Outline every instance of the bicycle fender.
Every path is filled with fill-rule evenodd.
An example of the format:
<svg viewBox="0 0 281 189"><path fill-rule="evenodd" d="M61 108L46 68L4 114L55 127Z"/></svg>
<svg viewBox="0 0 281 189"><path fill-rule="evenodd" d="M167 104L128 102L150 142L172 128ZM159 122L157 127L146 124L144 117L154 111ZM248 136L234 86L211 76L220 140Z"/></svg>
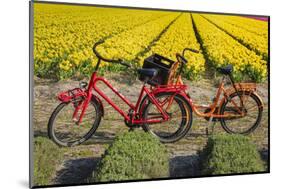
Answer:
<svg viewBox="0 0 281 189"><path fill-rule="evenodd" d="M99 109L100 109L100 110L102 114L103 117L104 115L104 107L102 103L102 102L99 97L93 94L91 100L93 102L97 104Z"/></svg>
<svg viewBox="0 0 281 189"><path fill-rule="evenodd" d="M254 94L257 98L258 98L261 103L261 107L263 108L264 104L262 98L257 94L259 93L256 93L255 91L250 93ZM227 98L228 97L224 96L219 105L219 111L218 109L219 113L222 106L225 102L227 99ZM228 95L230 96L234 93L236 93L236 91L234 91ZM246 91L240 90L237 91L240 92L244 92Z"/></svg>
<svg viewBox="0 0 281 189"><path fill-rule="evenodd" d="M185 92L180 92L179 95L181 96L182 100L186 102L191 108L191 111L193 111L193 103L189 95L190 94L183 93Z"/></svg>
<svg viewBox="0 0 281 189"><path fill-rule="evenodd" d="M262 98L257 94L259 93L253 92L254 96L255 94L256 96L259 100L261 103L262 110L264 108L264 104Z"/></svg>
<svg viewBox="0 0 281 189"><path fill-rule="evenodd" d="M231 95L237 92L232 88L231 88L227 90L226 89L226 94L224 95L223 96L218 106L219 107L218 112L222 111L221 110L222 105L225 103L226 103L226 102ZM243 92L242 90L241 92Z"/></svg>

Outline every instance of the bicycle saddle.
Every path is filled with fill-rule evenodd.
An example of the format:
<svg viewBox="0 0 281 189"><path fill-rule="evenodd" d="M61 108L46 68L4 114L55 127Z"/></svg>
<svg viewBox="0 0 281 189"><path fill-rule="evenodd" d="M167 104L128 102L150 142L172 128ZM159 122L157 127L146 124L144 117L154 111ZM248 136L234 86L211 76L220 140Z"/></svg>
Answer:
<svg viewBox="0 0 281 189"><path fill-rule="evenodd" d="M139 72L137 73L143 76L148 77L150 79L154 77L158 74L158 70L157 69L149 68L144 68L136 70Z"/></svg>
<svg viewBox="0 0 281 189"><path fill-rule="evenodd" d="M221 74L225 74L226 75L230 74L233 70L233 66L231 64L217 69Z"/></svg>

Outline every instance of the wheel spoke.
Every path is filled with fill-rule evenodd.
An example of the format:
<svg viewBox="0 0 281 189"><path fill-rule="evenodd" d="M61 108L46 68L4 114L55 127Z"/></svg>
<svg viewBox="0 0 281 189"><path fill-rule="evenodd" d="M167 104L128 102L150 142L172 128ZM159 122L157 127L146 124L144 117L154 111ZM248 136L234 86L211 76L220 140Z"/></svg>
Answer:
<svg viewBox="0 0 281 189"><path fill-rule="evenodd" d="M183 104L183 102L182 101L178 99L178 97L172 94L166 93L162 93L164 94L158 94L157 98L156 96L158 102L161 102L161 106L163 110L163 111L167 113L169 117L169 119L160 123L149 123L143 125L150 131L150 132L158 137L162 141L166 142L170 142L174 141L178 138L182 137L185 133L183 130L187 132L190 126L189 124L187 128L187 123L191 123L191 122L187 120L191 117L187 116L187 111L190 111L190 109L184 107L188 107L187 105ZM144 118L147 120L155 119L160 117L163 121L163 116L156 107L156 105L151 103L152 102L148 102L147 107L145 110L144 114ZM190 115L190 112L188 112L188 115ZM158 114L160 116L154 116ZM183 129L186 128L188 129Z"/></svg>
<svg viewBox="0 0 281 189"><path fill-rule="evenodd" d="M252 118L256 119L257 117L253 115L248 115L246 116Z"/></svg>
<svg viewBox="0 0 281 189"><path fill-rule="evenodd" d="M261 103L255 95L251 93L246 93L242 95L242 97L243 105L246 111L246 112L245 116L242 116L238 118L232 118L228 119L226 118L222 118L221 121L223 127L227 132L234 133L247 134L247 133L252 131L258 124L258 120L260 121L261 110L258 108ZM225 103L222 107L222 113L225 114L227 112L236 114L245 111L238 107L236 102L240 100L240 96L236 93L232 95L231 99ZM238 111L239 108L239 112Z"/></svg>
<svg viewBox="0 0 281 189"><path fill-rule="evenodd" d="M98 126L96 120L100 118L97 113L97 109L95 104L89 104L89 105L85 111L81 122L78 126L74 120L73 122L73 116L75 109L71 103L67 104L61 105L59 111L57 111L52 124L53 137L55 140L55 142L59 142L60 145L67 146L73 144L79 144L81 140L82 139L86 139L83 137L89 136L88 134L93 128ZM81 110L80 109L77 113L76 118L79 119L81 114Z"/></svg>
<svg viewBox="0 0 281 189"><path fill-rule="evenodd" d="M247 111L251 110L259 106L255 105L254 105L249 108L246 108Z"/></svg>

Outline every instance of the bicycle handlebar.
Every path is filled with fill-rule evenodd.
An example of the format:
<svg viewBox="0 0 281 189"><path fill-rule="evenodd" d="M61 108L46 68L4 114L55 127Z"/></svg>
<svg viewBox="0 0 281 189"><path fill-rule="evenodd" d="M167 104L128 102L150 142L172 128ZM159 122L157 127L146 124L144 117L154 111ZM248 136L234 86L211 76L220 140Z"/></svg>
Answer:
<svg viewBox="0 0 281 189"><path fill-rule="evenodd" d="M186 64L187 62L187 60L183 57L185 56L183 56L178 53L176 53L176 57L178 61L178 62Z"/></svg>
<svg viewBox="0 0 281 189"><path fill-rule="evenodd" d="M191 48L184 48L182 54L182 55L178 53L176 53L176 55L177 61L181 63L179 74L180 74L182 73L184 64L187 64L188 61L185 59L184 54L185 56L185 51L188 50L195 53L199 53L199 51Z"/></svg>
<svg viewBox="0 0 281 189"><path fill-rule="evenodd" d="M182 56L184 56L185 51L190 51L194 53L199 53L199 51L195 49L189 48L184 48L182 52Z"/></svg>
<svg viewBox="0 0 281 189"><path fill-rule="evenodd" d="M190 51L194 53L199 53L199 51L191 48L184 48L182 52L182 54L181 56L178 52L176 55L177 60L182 63L186 64L188 61L186 60L184 54L185 56L185 51L189 50Z"/></svg>
<svg viewBox="0 0 281 189"><path fill-rule="evenodd" d="M115 63L117 63L123 65L127 67L131 67L132 66L126 63L121 59L116 60L112 59L108 59L103 57L97 52L96 47L101 44L104 43L104 40L100 40L94 44L93 47L93 51L97 58L106 62Z"/></svg>

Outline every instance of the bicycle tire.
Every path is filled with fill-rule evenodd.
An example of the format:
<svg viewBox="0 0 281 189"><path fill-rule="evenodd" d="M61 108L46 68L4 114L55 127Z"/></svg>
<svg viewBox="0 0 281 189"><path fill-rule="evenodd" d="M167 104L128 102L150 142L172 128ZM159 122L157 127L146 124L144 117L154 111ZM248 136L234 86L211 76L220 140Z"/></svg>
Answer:
<svg viewBox="0 0 281 189"><path fill-rule="evenodd" d="M55 132L55 122L58 115L63 111L66 106L73 104L70 102L63 102L58 105L53 112L49 120L48 125L48 135L50 139L58 145L61 146L68 147L75 146L81 144L87 140L94 134L100 123L102 115L99 104L96 101L92 100L91 100L88 106L92 105L94 108L96 112L95 119L90 129L82 136L78 139L73 141L65 142L58 138L57 134Z"/></svg>
<svg viewBox="0 0 281 189"><path fill-rule="evenodd" d="M170 135L165 137L161 136L151 129L151 124L143 124L142 127L144 131L149 132L156 137L159 138L160 141L164 143L170 143L175 142L179 140L185 136L190 129L192 125L193 116L192 115L192 110L190 105L182 96L178 94L174 96L175 101L179 106L181 112L183 116L179 127L175 132ZM147 96L142 101L143 104L147 99L147 103L144 108L143 115L143 119L147 119L149 108L150 108L152 103ZM163 93L159 93L154 97L159 98L165 96L169 96L174 95L174 93L164 92ZM140 109L142 106L141 104Z"/></svg>
<svg viewBox="0 0 281 189"><path fill-rule="evenodd" d="M247 98L250 98L251 97L257 105L258 109L258 114L255 122L254 123L254 124L244 131L239 132L232 129L226 123L227 118L221 118L220 121L222 127L227 133L234 134L240 134L247 135L251 133L255 130L257 129L257 128L260 124L262 117L263 108L262 103L260 99L255 93L251 93L246 91L239 91L231 94L227 100L223 103L221 107L220 114L222 115L225 113L227 104L231 101L229 100L232 99L240 95L240 96L245 95L250 96ZM237 124L236 127L238 128ZM239 119L238 117L237 119Z"/></svg>

